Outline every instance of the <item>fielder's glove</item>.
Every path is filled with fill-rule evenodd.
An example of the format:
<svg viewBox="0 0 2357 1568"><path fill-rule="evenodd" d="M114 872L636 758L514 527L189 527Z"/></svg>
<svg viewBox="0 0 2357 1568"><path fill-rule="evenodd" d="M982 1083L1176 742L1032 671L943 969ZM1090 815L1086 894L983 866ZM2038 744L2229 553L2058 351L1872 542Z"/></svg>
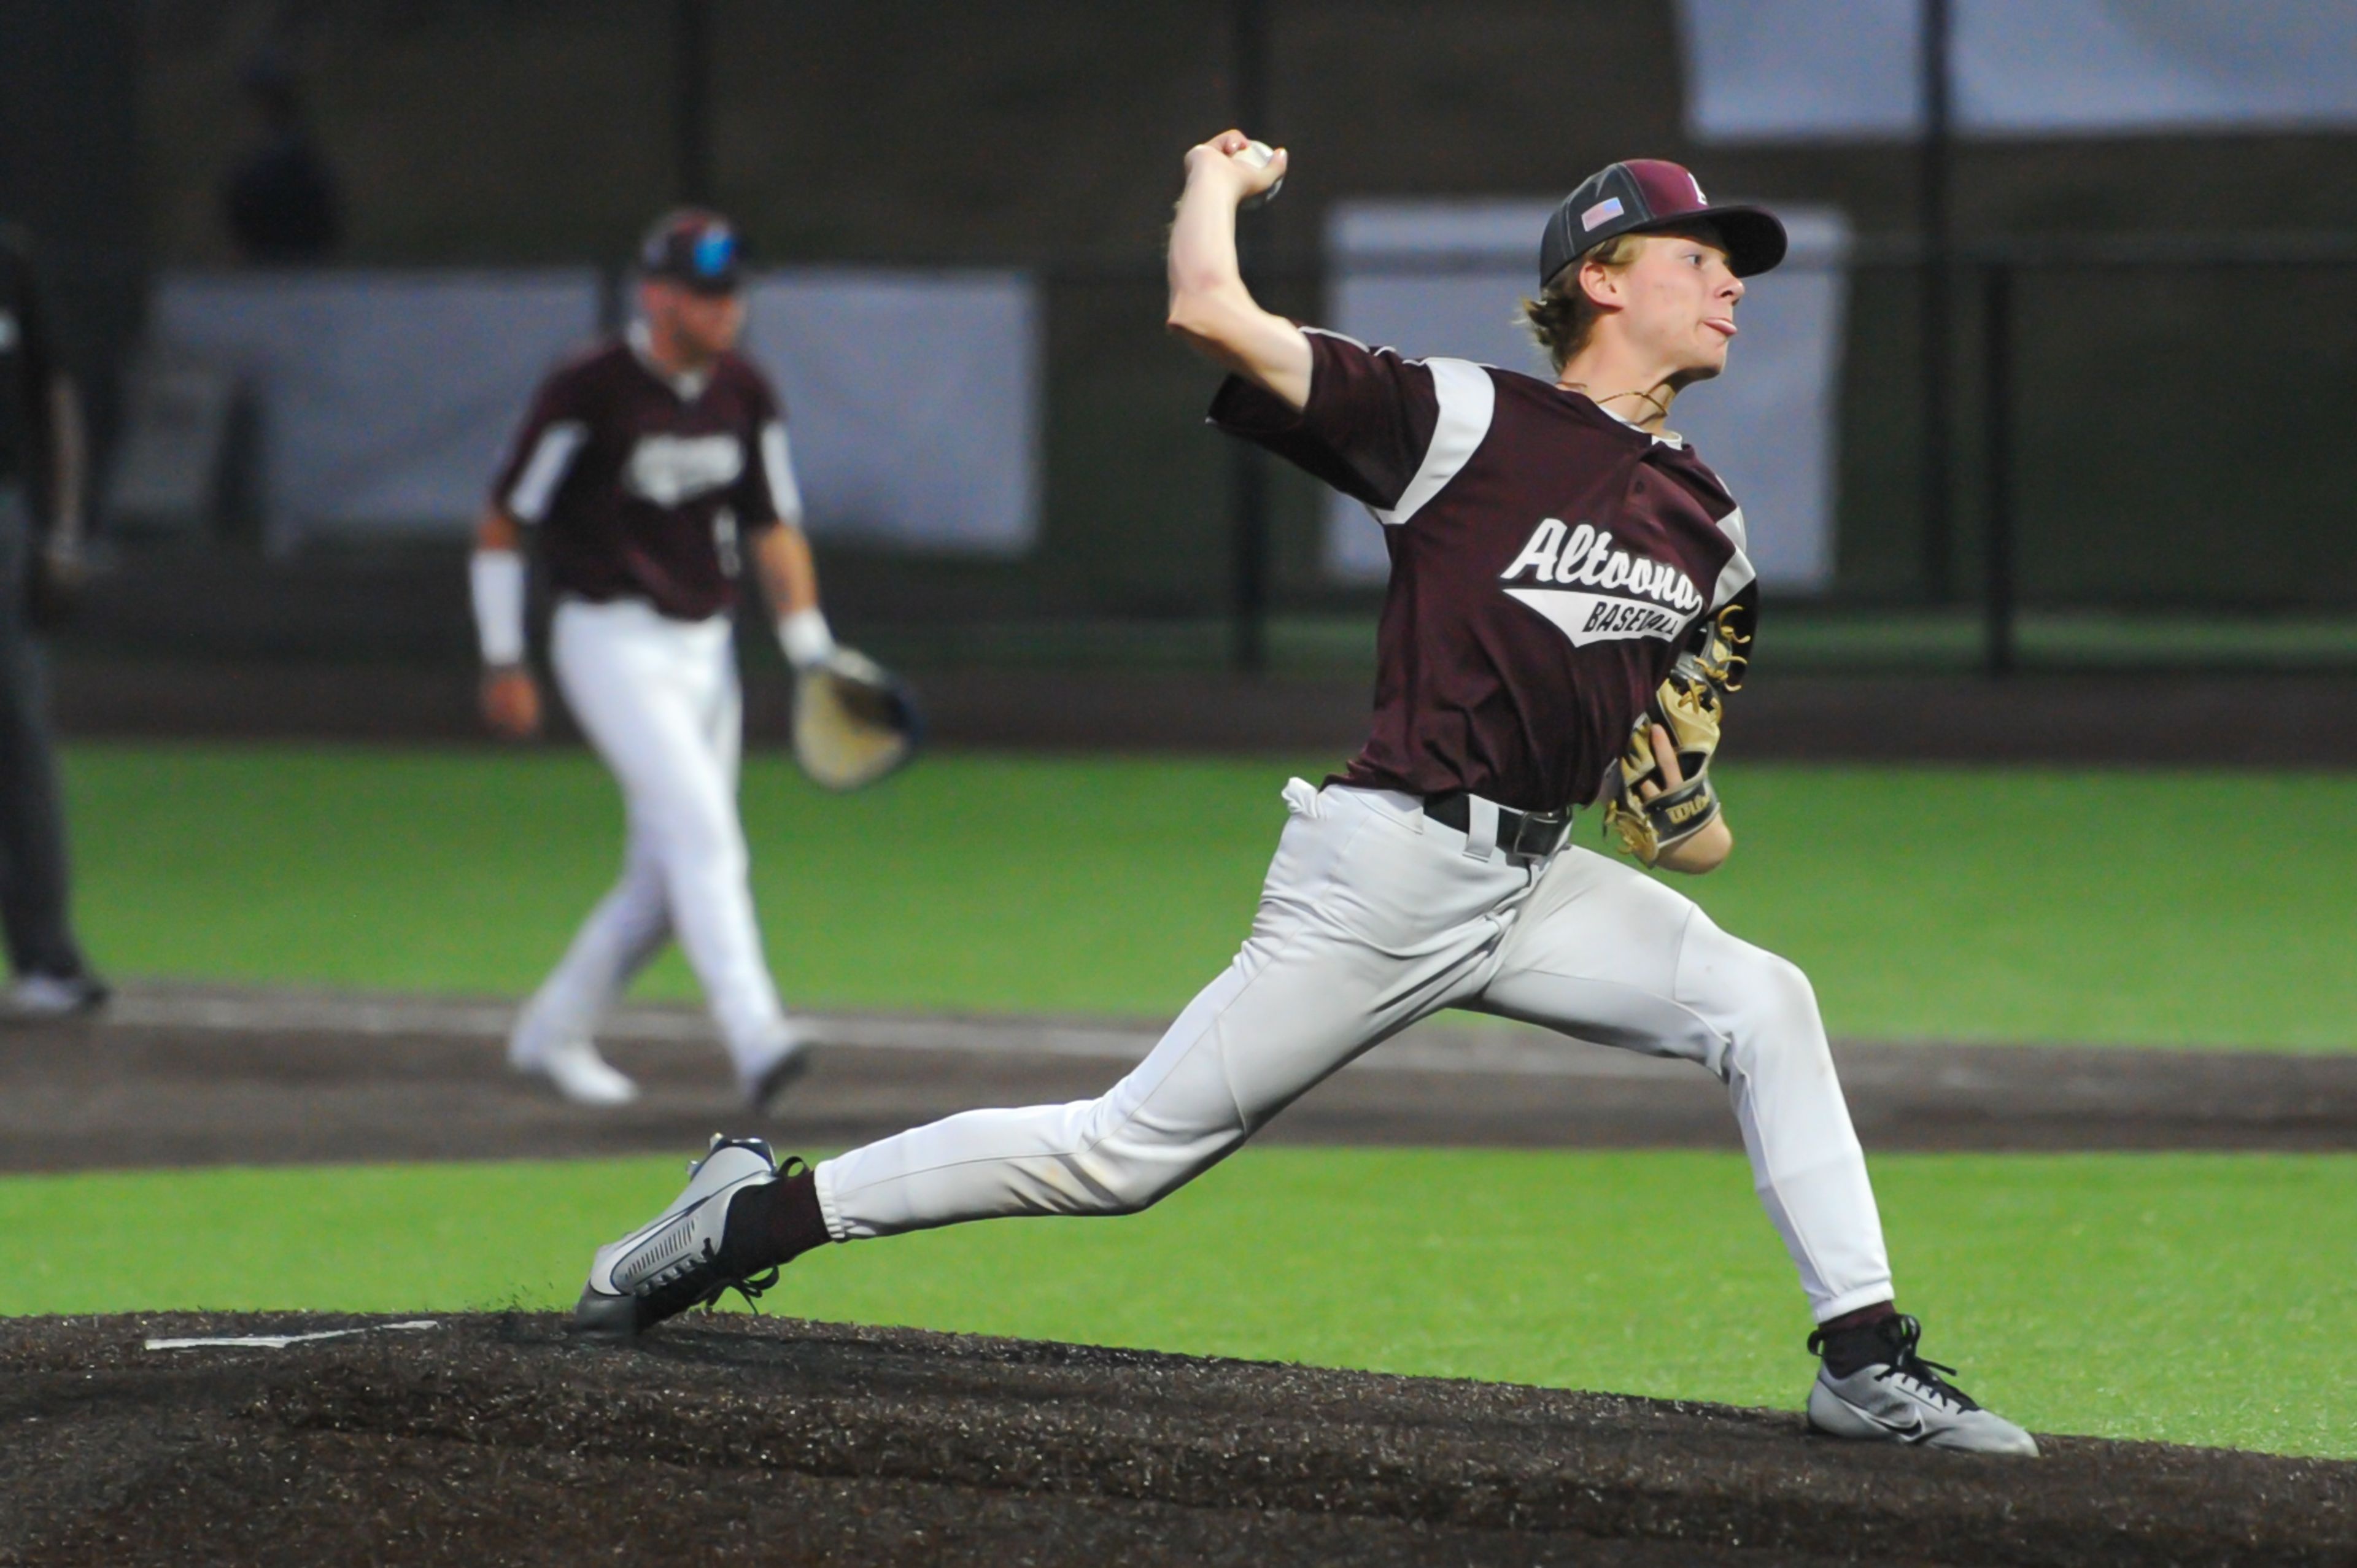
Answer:
<svg viewBox="0 0 2357 1568"><path fill-rule="evenodd" d="M1662 853L1700 832L1718 816L1721 804L1706 771L1721 739L1725 695L1743 685L1756 615L1755 603L1748 591L1716 615L1702 621L1633 729L1620 759L1621 796L1606 806L1606 825L1618 834L1624 851L1648 866L1656 865ZM1670 740L1682 782L1669 789L1652 746L1654 726L1661 726ZM1639 787L1649 785L1662 791L1646 800Z"/></svg>
<svg viewBox="0 0 2357 1568"><path fill-rule="evenodd" d="M848 790L877 781L913 758L922 736L921 719L913 697L906 685L866 656L848 648L838 648L822 660L799 671L796 682L792 745L798 763L813 781L829 789Z"/></svg>

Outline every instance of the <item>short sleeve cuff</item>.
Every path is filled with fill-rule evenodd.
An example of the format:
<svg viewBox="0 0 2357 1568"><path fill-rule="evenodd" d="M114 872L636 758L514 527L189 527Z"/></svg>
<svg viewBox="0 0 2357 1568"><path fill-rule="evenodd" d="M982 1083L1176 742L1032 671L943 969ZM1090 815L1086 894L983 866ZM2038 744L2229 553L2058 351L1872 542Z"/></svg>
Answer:
<svg viewBox="0 0 2357 1568"><path fill-rule="evenodd" d="M1242 376L1232 374L1224 381L1214 396L1208 413L1210 423L1225 431L1243 436L1264 436L1282 435L1300 428L1305 412L1295 408L1286 400Z"/></svg>

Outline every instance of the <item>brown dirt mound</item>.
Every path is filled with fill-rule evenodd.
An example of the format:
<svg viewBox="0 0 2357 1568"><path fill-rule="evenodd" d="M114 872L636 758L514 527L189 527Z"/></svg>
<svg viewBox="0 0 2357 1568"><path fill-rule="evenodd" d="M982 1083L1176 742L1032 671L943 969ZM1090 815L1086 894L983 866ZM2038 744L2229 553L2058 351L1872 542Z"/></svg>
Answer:
<svg viewBox="0 0 2357 1568"><path fill-rule="evenodd" d="M457 1316L413 1333L361 1317L167 1316L15 1320L0 1336L0 1563L675 1562L1122 1563L2348 1563L2357 1552L2357 1464L2061 1438L2036 1463L1850 1445L1806 1436L1792 1413L732 1316L675 1323L633 1349L570 1342L552 1316ZM371 1333L277 1349L147 1350L148 1337L301 1332L371 1324Z"/></svg>

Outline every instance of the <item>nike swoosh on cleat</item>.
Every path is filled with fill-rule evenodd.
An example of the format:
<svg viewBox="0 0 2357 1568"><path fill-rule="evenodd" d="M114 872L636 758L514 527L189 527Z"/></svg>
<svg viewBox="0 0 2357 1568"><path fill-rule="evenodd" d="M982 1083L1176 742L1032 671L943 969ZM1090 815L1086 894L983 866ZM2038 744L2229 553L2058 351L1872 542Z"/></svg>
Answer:
<svg viewBox="0 0 2357 1568"><path fill-rule="evenodd" d="M1903 1425L1876 1415L1869 1412L1860 1411L1859 1412L1902 1442L1914 1443L1922 1441L1928 1434L1925 1423L1920 1413L1913 1414L1908 1423Z"/></svg>

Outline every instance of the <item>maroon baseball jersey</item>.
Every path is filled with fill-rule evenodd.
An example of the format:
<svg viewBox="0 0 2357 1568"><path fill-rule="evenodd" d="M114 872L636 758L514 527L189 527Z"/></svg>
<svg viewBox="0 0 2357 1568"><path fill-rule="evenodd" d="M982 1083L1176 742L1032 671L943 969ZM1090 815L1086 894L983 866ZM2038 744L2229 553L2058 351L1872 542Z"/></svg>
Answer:
<svg viewBox="0 0 2357 1568"><path fill-rule="evenodd" d="M1740 512L1719 480L1681 441L1655 437L1610 416L1587 397L1535 378L1458 360L1412 360L1311 328L1313 371L1308 406L1299 412L1257 385L1232 376L1213 401L1213 423L1265 446L1368 506L1383 530L1392 568L1379 629L1375 710L1370 739L1338 781L1427 795L1465 789L1520 811L1554 811L1599 799L1631 729L1697 618L1727 603L1751 581Z"/></svg>
<svg viewBox="0 0 2357 1568"><path fill-rule="evenodd" d="M675 619L701 619L733 608L740 568L738 534L800 519L800 506L779 402L758 370L737 354L725 355L700 378L673 378L648 360L635 343L622 339L560 367L541 387L493 487L493 503L521 522L537 525L539 556L552 590L595 601L638 596Z"/></svg>

